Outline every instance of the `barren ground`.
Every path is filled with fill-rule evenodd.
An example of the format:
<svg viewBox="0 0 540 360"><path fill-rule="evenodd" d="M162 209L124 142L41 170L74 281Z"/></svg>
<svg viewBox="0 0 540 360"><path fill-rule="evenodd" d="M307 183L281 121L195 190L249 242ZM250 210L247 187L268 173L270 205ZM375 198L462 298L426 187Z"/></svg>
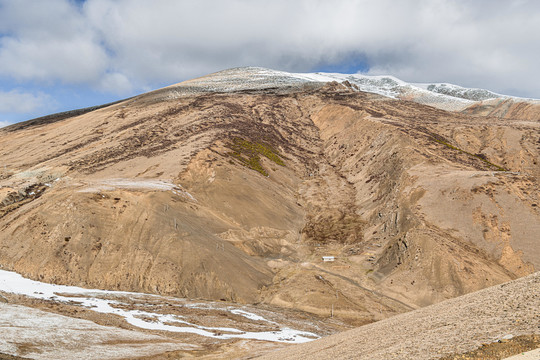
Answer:
<svg viewBox="0 0 540 360"><path fill-rule="evenodd" d="M286 76L252 77L251 70L234 69L159 90L107 106L35 120L0 129L0 268L46 283L151 294L173 299L176 306L185 301L250 307L250 311L275 313L277 323L306 330L316 323L325 334L394 317L421 308L532 274L540 268L540 139L539 104L504 100L483 101L458 113L403 99L392 99L360 91L350 84L290 82ZM202 346L201 354L220 357L246 355L277 345L252 339L220 339L170 333L150 333ZM59 303L27 294L31 298L13 295L8 301L134 331L133 324L110 314L96 313L72 304ZM255 328L268 333L273 327L239 319L242 315L183 308L192 328L233 325L248 333ZM456 351L471 351L480 346L472 336ZM153 304L157 319L167 311L169 300ZM124 299L124 310L142 311L143 305ZM479 336L496 336L476 323ZM501 308L493 304L488 310L499 320ZM335 262L323 262L322 256L334 256ZM435 342L446 355L450 347ZM427 317L436 327L438 316Z"/></svg>

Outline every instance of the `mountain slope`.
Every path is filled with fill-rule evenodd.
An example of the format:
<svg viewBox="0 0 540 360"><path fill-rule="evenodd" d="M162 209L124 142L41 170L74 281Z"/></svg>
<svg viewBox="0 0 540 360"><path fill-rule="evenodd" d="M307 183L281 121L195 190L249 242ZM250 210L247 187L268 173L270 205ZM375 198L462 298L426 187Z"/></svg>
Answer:
<svg viewBox="0 0 540 360"><path fill-rule="evenodd" d="M5 268L42 281L99 288L149 292L186 297L252 303L262 302L307 311L323 317L333 314L355 324L366 323L526 275L540 268L538 180L540 176L537 121L500 119L450 112L417 103L359 91L354 84L305 80L297 75L250 68L229 70L172 86L62 120L0 130L0 264ZM336 256L335 262L321 262L324 255Z"/></svg>
<svg viewBox="0 0 540 360"><path fill-rule="evenodd" d="M540 334L538 323L540 316L540 274L536 273L527 277L450 300L388 319L334 335L306 344L298 345L257 358L262 359L297 359L301 358L318 359L395 359L439 359L449 355L463 353L499 341L505 342L509 339L521 335Z"/></svg>

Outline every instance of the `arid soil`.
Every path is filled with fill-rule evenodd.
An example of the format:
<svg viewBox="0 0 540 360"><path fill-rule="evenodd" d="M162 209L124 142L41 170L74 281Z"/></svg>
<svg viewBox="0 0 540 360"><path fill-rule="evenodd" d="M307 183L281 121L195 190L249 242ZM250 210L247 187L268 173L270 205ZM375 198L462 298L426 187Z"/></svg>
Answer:
<svg viewBox="0 0 540 360"><path fill-rule="evenodd" d="M478 349L462 354L453 355L442 358L441 360L493 360L504 359L511 356L524 353L535 349L540 348L540 334L534 335L524 335L509 339L504 339L488 344L484 344Z"/></svg>
<svg viewBox="0 0 540 360"><path fill-rule="evenodd" d="M259 359L370 359L374 360L385 359L489 359L493 358L500 359L531 348L540 334L540 272L527 277L443 302L348 331L320 339L314 342L293 346L285 350L269 353ZM491 344L500 341L507 345L501 346ZM513 341L506 340L515 337Z"/></svg>
<svg viewBox="0 0 540 360"><path fill-rule="evenodd" d="M462 112L466 114L487 116L510 119L516 120L517 119L540 119L540 101L536 100L532 101L519 101L515 99L493 99L491 100L486 100L470 106Z"/></svg>
<svg viewBox="0 0 540 360"><path fill-rule="evenodd" d="M514 104L509 111L493 112L485 106L454 113L413 102L360 92L348 84L280 84L270 87L245 85L241 90L217 91L209 85L225 81L216 75L179 84L94 110L31 121L0 129L0 266L36 280L93 288L131 291L244 304L264 304L308 313L321 319L336 318L356 327L531 274L540 269L540 203L538 182L540 178L540 123L534 106ZM334 256L334 262L322 262L322 256Z"/></svg>
<svg viewBox="0 0 540 360"><path fill-rule="evenodd" d="M19 356L14 356L7 354L0 354L0 360L25 360L29 358L17 357Z"/></svg>

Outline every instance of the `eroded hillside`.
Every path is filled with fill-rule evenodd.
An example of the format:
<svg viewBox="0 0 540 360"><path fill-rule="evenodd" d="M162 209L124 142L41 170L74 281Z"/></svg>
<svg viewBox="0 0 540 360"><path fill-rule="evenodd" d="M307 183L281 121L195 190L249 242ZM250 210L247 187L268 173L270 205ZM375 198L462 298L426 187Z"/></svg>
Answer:
<svg viewBox="0 0 540 360"><path fill-rule="evenodd" d="M539 122L529 118L507 119L443 111L426 105L360 92L348 83L304 84L223 92L213 91L191 91L198 81L191 81L58 121L31 123L0 129L0 265L40 281L106 289L140 291L190 298L269 304L306 311L323 317L336 316L354 324L366 323L529 274L540 268L540 216L538 192L540 147ZM322 256L335 256L334 262L322 262Z"/></svg>

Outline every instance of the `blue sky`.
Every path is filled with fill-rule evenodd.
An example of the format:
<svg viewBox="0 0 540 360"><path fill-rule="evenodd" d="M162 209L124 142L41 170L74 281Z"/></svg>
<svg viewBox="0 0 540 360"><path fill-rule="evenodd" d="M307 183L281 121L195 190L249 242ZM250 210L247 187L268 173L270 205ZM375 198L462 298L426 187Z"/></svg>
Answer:
<svg viewBox="0 0 540 360"><path fill-rule="evenodd" d="M540 51L540 1L509 0L399 0L334 0L330 1L314 0L227 0L85 0L0 0L0 126L55 112L106 103L223 69L240 66L259 66L294 72L324 71L349 73L390 74L409 82L449 82L464 86L485 88L504 94L540 98L540 71L538 65Z"/></svg>

